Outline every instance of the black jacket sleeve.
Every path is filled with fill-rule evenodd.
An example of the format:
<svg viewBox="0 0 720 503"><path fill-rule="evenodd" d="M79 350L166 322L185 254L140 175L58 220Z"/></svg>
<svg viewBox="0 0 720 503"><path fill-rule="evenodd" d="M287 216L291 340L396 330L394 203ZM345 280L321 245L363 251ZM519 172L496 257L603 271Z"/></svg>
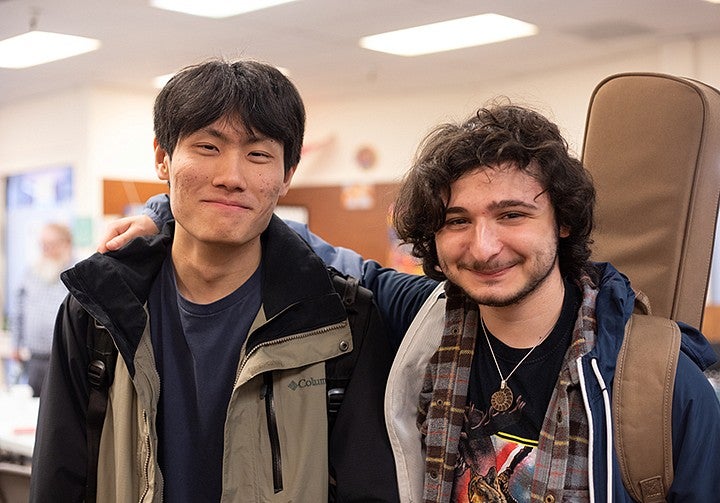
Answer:
<svg viewBox="0 0 720 503"><path fill-rule="evenodd" d="M88 399L88 374L89 354L86 346L88 329L94 323L86 312L72 296L68 296L63 303L56 319L49 371L41 395L35 445L33 454L30 501L44 503L53 501L80 502L84 500L87 456L85 419Z"/></svg>

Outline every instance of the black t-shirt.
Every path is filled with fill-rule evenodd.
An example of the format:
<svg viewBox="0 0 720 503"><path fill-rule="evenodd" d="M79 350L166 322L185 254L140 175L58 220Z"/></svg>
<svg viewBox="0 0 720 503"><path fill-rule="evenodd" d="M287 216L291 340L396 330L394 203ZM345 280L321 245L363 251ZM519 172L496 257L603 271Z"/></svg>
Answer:
<svg viewBox="0 0 720 503"><path fill-rule="evenodd" d="M236 375L241 349L261 304L261 272L260 268L239 288L227 296L213 303L201 305L193 303L182 297L177 290L172 262L168 256L154 283L149 298L151 338L161 385L160 399L156 424L158 435L158 459L164 479L164 501L176 502L219 501L221 496L224 437L224 425Z"/></svg>
<svg viewBox="0 0 720 503"><path fill-rule="evenodd" d="M559 319L549 335L514 372L507 382L514 396L513 405L506 412L498 412L490 407L490 396L500 388L500 377L485 337L479 327L470 377L466 418L460 442L460 455L456 469L453 502L480 501L505 501L530 501L529 493L534 465L535 451L548 405L570 342L581 299L581 290L576 286L566 281L564 301ZM488 336L503 375L507 376L529 350L512 348L501 342L488 331Z"/></svg>

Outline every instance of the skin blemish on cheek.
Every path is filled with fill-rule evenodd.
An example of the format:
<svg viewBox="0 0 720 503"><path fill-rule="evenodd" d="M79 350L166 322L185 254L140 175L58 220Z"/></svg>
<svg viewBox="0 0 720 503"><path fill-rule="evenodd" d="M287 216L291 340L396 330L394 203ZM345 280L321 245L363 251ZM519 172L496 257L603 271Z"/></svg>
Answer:
<svg viewBox="0 0 720 503"><path fill-rule="evenodd" d="M210 179L210 174L206 173L199 169L191 167L180 172L176 173L175 180L181 180L187 182L205 181Z"/></svg>

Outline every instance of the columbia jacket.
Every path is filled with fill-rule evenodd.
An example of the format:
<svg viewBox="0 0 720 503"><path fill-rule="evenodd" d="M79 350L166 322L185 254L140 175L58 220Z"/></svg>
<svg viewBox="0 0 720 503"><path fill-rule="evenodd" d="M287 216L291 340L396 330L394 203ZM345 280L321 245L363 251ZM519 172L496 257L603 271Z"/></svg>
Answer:
<svg viewBox="0 0 720 503"><path fill-rule="evenodd" d="M377 302L401 343L391 370L385 396L385 415L396 467L401 502L422 503L425 460L417 419L418 400L427 364L439 346L445 323L444 286L423 277L404 274L363 259L353 251L329 245L300 226L293 225L325 261L349 273L362 277L364 284L374 292ZM720 405L703 371L717 360L712 348L699 331L680 322L682 336L680 356L675 381L672 413L674 480L668 495L668 502L701 502L716 501L720 492ZM633 310L635 296L627 279L610 264L596 264L601 279L596 301L597 335L595 347L575 362L583 381L582 390L590 425L589 452L589 502L632 502L631 497L623 486L614 445L610 407L615 366L624 335L625 325ZM554 495L556 501L562 501L562 495Z"/></svg>
<svg viewBox="0 0 720 503"><path fill-rule="evenodd" d="M328 502L329 464L339 501L392 501L397 498L392 467L377 480L358 466L350 467L346 460L354 453L342 452L343 442L331 439L333 447L328 455L328 433L325 362L354 349L345 309L334 288L325 266L301 239L274 216L262 239L263 303L238 361L237 378L227 411L222 482L224 502ZM146 301L154 279L171 248L172 222L157 236L136 239L117 252L91 256L62 275L70 293L58 314L48 382L41 401L32 477L31 502L84 500L87 458L85 421L88 399L88 334L96 323L109 331L119 352L101 440L98 473L98 502L127 501L158 502L163 501L163 480L157 460L157 435L155 423L160 386L151 345ZM384 458L391 458L379 403L368 403L374 398L367 393L346 396L333 432L359 430L353 419L371 430L375 440L361 459L373 458L380 467ZM362 375L386 376L390 359L359 355L356 369ZM263 387L269 375L273 402L266 402ZM381 420L372 422L375 408Z"/></svg>

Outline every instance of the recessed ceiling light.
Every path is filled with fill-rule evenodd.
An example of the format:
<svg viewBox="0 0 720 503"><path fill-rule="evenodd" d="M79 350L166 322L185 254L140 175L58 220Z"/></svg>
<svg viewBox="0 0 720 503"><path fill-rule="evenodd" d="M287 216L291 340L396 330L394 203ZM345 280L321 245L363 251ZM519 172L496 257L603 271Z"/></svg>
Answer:
<svg viewBox="0 0 720 503"><path fill-rule="evenodd" d="M26 33L0 41L0 67L17 69L29 67L67 58L95 50L101 46L99 40L76 36L40 31L31 31Z"/></svg>
<svg viewBox="0 0 720 503"><path fill-rule="evenodd" d="M291 2L297 0L206 0L202 1L192 0L151 0L150 4L154 7L203 17L218 18L229 17L278 5Z"/></svg>
<svg viewBox="0 0 720 503"><path fill-rule="evenodd" d="M413 56L439 52L498 42L533 35L538 32L537 26L511 18L495 14L484 14L441 22L364 37L359 41L362 48L403 56Z"/></svg>

